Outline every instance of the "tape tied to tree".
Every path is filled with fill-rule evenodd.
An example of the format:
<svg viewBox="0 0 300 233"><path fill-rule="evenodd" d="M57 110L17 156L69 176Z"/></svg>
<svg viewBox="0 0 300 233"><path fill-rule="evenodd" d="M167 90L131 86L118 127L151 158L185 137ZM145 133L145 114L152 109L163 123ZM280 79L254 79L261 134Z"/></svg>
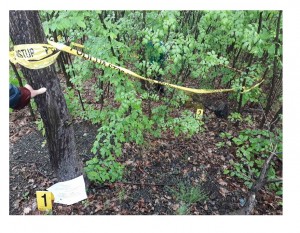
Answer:
<svg viewBox="0 0 300 233"><path fill-rule="evenodd" d="M18 45L14 46L14 50L9 53L9 58L12 63L15 64L17 63L27 68L32 69L39 69L47 67L54 63L60 53L56 48L50 45L46 44L20 44L22 45Z"/></svg>

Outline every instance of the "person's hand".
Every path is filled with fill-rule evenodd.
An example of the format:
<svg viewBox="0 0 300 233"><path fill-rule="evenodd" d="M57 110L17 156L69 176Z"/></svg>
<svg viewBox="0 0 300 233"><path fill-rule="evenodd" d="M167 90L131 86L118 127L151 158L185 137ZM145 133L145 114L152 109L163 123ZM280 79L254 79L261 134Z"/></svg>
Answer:
<svg viewBox="0 0 300 233"><path fill-rule="evenodd" d="M27 85L23 86L29 90L31 94L31 98L32 98L38 95L45 93L47 89L44 87L41 88L37 90L34 90L30 85L26 84Z"/></svg>

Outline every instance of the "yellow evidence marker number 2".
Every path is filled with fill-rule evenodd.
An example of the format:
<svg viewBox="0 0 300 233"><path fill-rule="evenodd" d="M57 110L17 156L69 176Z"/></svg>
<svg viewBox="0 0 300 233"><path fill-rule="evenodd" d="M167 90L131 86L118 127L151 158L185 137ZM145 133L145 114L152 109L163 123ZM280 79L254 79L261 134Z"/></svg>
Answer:
<svg viewBox="0 0 300 233"><path fill-rule="evenodd" d="M46 191L37 191L36 194L37 202L37 206L39 210L44 211L48 210L52 210L52 201L54 200L54 196L52 192Z"/></svg>
<svg viewBox="0 0 300 233"><path fill-rule="evenodd" d="M204 110L202 109L197 109L196 113L196 117L197 119L201 119L203 115Z"/></svg>

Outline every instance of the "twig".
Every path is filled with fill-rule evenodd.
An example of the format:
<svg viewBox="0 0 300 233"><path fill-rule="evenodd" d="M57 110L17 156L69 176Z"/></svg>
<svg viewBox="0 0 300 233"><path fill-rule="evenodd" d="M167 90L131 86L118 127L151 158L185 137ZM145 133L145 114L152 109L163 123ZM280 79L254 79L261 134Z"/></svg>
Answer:
<svg viewBox="0 0 300 233"><path fill-rule="evenodd" d="M260 175L258 179L253 185L250 191L251 193L251 191L255 193L259 190L261 189L265 182L264 181L265 177L271 161L273 158L275 154L276 153L271 153L271 154L265 162L264 162Z"/></svg>
<svg viewBox="0 0 300 233"><path fill-rule="evenodd" d="M283 181L283 179L281 178L277 178L279 179L274 179L265 181L265 184L276 183L282 183Z"/></svg>
<svg viewBox="0 0 300 233"><path fill-rule="evenodd" d="M37 162L34 162L22 160L16 160L14 161L10 161L10 163L20 163L33 164L35 166L34 169L45 178L49 179L49 175L47 176L40 171L37 167L38 167L37 164L38 166Z"/></svg>
<svg viewBox="0 0 300 233"><path fill-rule="evenodd" d="M37 127L34 127L35 122L30 122L28 123L17 127L13 127L12 130L15 130L19 131L23 128L25 127L34 128L34 129ZM11 124L15 124L13 122L9 122Z"/></svg>
<svg viewBox="0 0 300 233"><path fill-rule="evenodd" d="M141 185L141 186L145 185L150 186L174 186L177 184L158 184L152 183L136 182L116 182L113 184L119 184L134 185ZM110 184L106 184L104 185L108 185Z"/></svg>
<svg viewBox="0 0 300 233"><path fill-rule="evenodd" d="M248 197L244 207L236 211L229 213L232 215L249 215L253 213L256 203L256 196L257 192L269 181L265 181L265 178L271 161L276 154L275 152L271 152L270 156L265 161L261 170L259 178L257 180L252 186L250 190L250 193ZM276 147L277 148L275 145L274 151L276 151Z"/></svg>
<svg viewBox="0 0 300 233"><path fill-rule="evenodd" d="M36 171L44 177L44 178L49 179L51 179L49 177L50 175L47 176L41 172L37 167L36 170Z"/></svg>

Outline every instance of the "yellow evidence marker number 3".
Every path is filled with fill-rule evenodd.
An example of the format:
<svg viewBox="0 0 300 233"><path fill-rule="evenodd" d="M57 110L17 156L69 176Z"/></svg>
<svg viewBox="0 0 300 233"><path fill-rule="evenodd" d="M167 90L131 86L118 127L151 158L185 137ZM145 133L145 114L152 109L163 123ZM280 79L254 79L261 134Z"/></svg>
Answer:
<svg viewBox="0 0 300 233"><path fill-rule="evenodd" d="M36 194L37 202L37 206L39 210L44 211L48 210L52 210L52 201L54 200L54 196L52 192L46 191L37 191Z"/></svg>

